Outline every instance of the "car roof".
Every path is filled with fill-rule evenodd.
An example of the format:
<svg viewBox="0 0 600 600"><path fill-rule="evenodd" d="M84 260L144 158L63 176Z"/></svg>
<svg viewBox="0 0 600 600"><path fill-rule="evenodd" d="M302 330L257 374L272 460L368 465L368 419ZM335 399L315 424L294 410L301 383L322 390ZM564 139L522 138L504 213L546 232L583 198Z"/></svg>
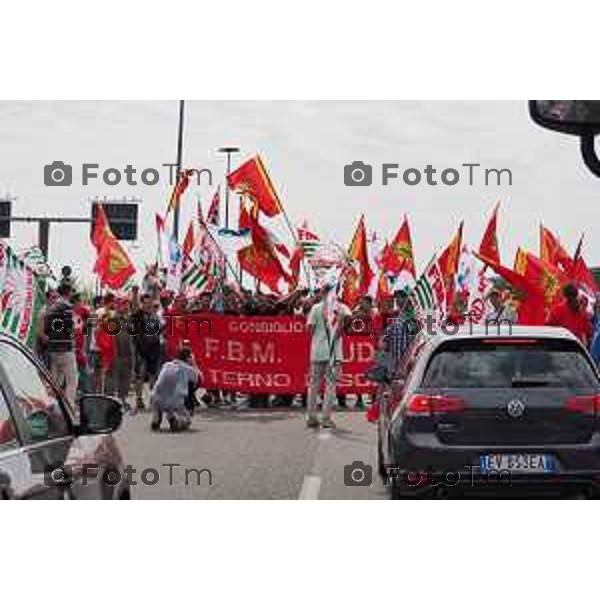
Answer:
<svg viewBox="0 0 600 600"><path fill-rule="evenodd" d="M487 325L463 325L456 329L451 329L448 332L448 327L444 327L445 331L440 328L436 330L434 334L425 333L426 338L425 343L429 346L437 347L439 345L450 340L483 339L506 338L525 338L545 340L569 340L579 343L579 341L571 332L564 328L560 327L509 325L507 322L500 325L493 324Z"/></svg>

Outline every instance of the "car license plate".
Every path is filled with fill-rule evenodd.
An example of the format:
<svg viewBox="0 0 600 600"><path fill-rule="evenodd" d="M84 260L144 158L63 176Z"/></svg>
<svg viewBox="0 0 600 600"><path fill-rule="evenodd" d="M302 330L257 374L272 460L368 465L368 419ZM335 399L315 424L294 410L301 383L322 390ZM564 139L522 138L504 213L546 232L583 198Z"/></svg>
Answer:
<svg viewBox="0 0 600 600"><path fill-rule="evenodd" d="M486 473L494 470L507 470L511 472L522 472L541 473L554 471L554 457L550 455L540 454L489 454L480 456L480 468L482 473Z"/></svg>

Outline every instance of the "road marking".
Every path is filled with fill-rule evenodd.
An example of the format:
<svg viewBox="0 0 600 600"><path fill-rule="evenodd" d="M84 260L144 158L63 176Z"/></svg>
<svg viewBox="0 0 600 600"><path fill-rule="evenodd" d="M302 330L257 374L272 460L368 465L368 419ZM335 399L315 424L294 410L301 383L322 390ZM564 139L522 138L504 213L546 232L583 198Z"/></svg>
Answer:
<svg viewBox="0 0 600 600"><path fill-rule="evenodd" d="M321 477L312 475L307 475L304 479L298 500L316 500L318 499L321 483Z"/></svg>
<svg viewBox="0 0 600 600"><path fill-rule="evenodd" d="M329 440L332 436L332 435L330 431L323 431L319 433L318 436L319 441Z"/></svg>

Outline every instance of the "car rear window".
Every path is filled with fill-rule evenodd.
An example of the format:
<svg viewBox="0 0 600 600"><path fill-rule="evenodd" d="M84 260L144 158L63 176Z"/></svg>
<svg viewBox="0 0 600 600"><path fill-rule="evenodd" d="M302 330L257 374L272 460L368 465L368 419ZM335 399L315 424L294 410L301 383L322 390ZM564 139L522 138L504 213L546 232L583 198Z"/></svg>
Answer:
<svg viewBox="0 0 600 600"><path fill-rule="evenodd" d="M488 388L511 387L598 388L598 379L588 360L577 344L569 340L534 340L518 339L497 341L493 339L485 340L459 340L446 342L434 353L426 369L422 385L426 388L468 388L479 387Z"/></svg>

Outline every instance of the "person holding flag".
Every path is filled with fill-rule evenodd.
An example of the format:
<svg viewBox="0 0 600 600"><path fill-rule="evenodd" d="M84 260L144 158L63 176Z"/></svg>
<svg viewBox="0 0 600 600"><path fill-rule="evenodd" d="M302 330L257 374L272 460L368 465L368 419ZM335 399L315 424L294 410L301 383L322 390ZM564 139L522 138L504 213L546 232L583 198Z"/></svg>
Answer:
<svg viewBox="0 0 600 600"><path fill-rule="evenodd" d="M311 340L309 378L309 389L307 403L307 428L318 428L320 424L325 428L334 428L335 424L332 417L334 404L336 400L336 386L343 357L342 342L342 333L351 313L349 308L337 299L337 295L333 283L326 283L321 290L321 298L312 307L307 318L307 327ZM323 402L323 415L320 422L317 413L317 405L323 380L325 380L325 392Z"/></svg>
<svg viewBox="0 0 600 600"><path fill-rule="evenodd" d="M485 321L486 325L499 325L503 323L511 324L516 324L518 318L516 312L502 293L502 291L497 285L493 285L486 294L485 297L492 309L485 317Z"/></svg>
<svg viewBox="0 0 600 600"><path fill-rule="evenodd" d="M546 324L550 326L562 327L568 330L574 335L587 347L590 343L593 331L591 318L587 313L575 285L570 283L565 285L562 291L564 299L562 302L554 306L549 315Z"/></svg>

